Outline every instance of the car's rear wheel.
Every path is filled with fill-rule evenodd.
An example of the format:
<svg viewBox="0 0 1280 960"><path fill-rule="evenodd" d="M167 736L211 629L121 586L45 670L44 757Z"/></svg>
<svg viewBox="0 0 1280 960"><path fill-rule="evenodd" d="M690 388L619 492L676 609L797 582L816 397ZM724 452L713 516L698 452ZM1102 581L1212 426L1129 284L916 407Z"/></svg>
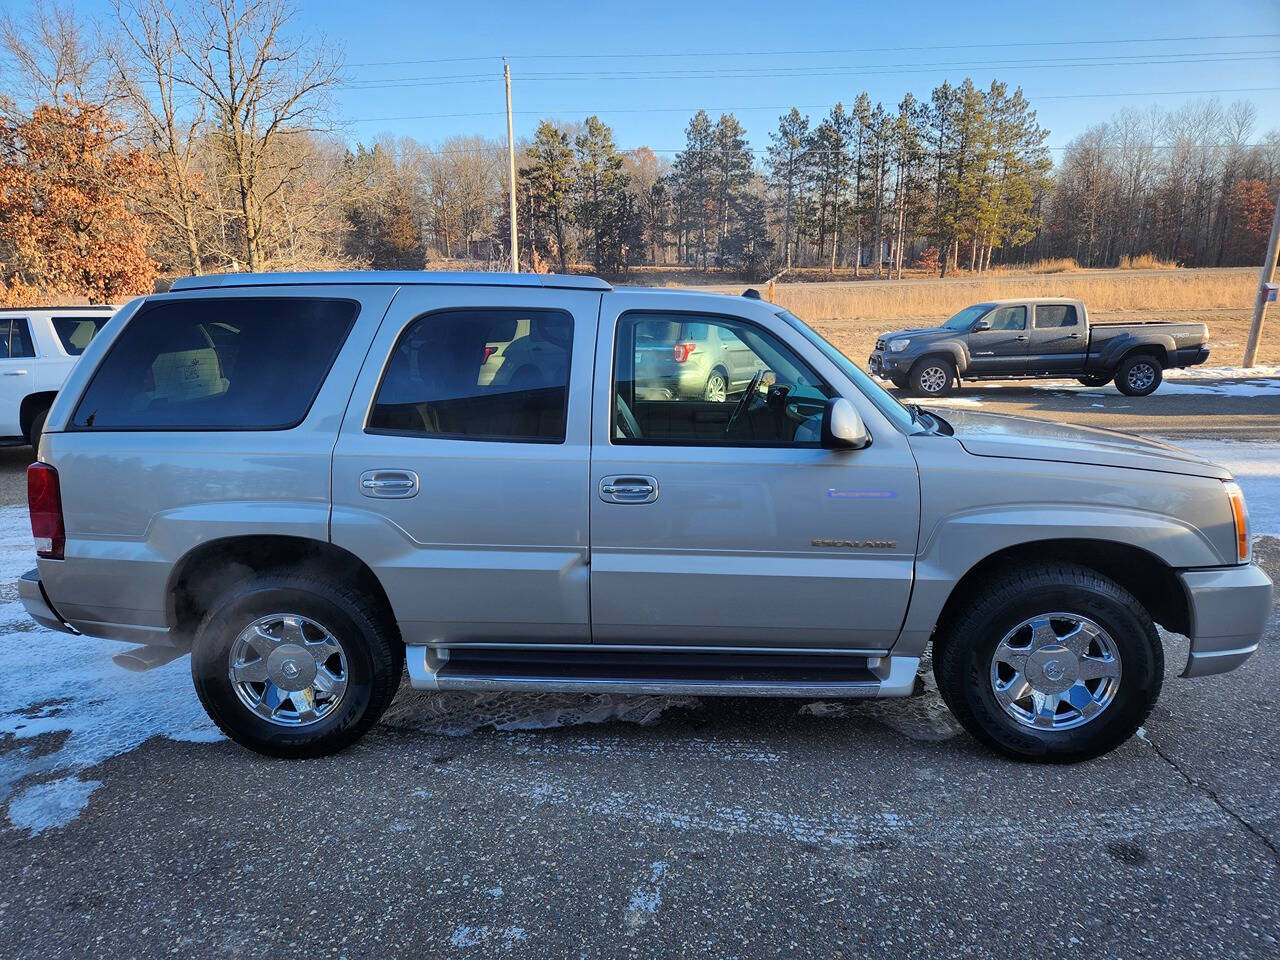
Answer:
<svg viewBox="0 0 1280 960"><path fill-rule="evenodd" d="M1124 359L1116 370L1115 379L1117 389L1122 393L1129 396L1146 396L1155 391L1162 381L1162 365L1156 357L1148 354L1137 354Z"/></svg>
<svg viewBox="0 0 1280 960"><path fill-rule="evenodd" d="M288 574L266 574L240 582L217 599L197 631L191 663L195 688L209 716L232 740L256 752L279 757L315 757L339 751L361 737L389 705L400 682L404 653L394 623L370 598L339 583Z"/></svg>
<svg viewBox="0 0 1280 960"><path fill-rule="evenodd" d="M913 364L908 379L908 384L911 391L919 395L929 397L941 397L949 392L956 378L956 369L950 360L943 358L925 358Z"/></svg>
<svg viewBox="0 0 1280 960"><path fill-rule="evenodd" d="M50 408L46 407L36 412L32 419L28 430L27 441L32 447L38 451L39 444Z"/></svg>
<svg viewBox="0 0 1280 960"><path fill-rule="evenodd" d="M725 402L728 398L728 380L724 371L716 368L709 375L705 385L703 399L710 402Z"/></svg>
<svg viewBox="0 0 1280 960"><path fill-rule="evenodd" d="M937 632L933 661L940 692L954 715L977 739L1008 756L1022 760L1062 763L1086 760L1104 754L1131 737L1151 711L1162 685L1164 664L1160 640L1149 614L1125 588L1091 569L1071 564L1041 564L1006 573L998 578Z"/></svg>
<svg viewBox="0 0 1280 960"><path fill-rule="evenodd" d="M1110 375L1088 375L1077 378L1079 383L1088 387L1099 387L1104 386L1109 383L1112 379Z"/></svg>

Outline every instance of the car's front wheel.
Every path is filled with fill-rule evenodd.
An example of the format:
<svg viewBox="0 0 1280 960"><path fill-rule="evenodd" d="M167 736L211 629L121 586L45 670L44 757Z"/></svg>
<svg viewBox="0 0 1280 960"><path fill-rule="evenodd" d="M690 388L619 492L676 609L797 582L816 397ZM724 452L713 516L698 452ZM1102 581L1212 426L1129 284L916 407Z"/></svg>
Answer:
<svg viewBox="0 0 1280 960"><path fill-rule="evenodd" d="M1035 564L995 578L966 608L941 627L935 639L934 668L941 694L956 718L981 742L1015 759L1058 763L1083 761L1104 754L1131 737L1148 716L1159 694L1163 678L1163 650L1151 616L1128 591L1109 578L1077 564Z"/></svg>
<svg viewBox="0 0 1280 960"><path fill-rule="evenodd" d="M197 631L191 662L194 684L206 711L224 733L241 745L265 755L294 758L319 756L339 751L361 737L389 705L400 682L404 655L396 627L370 598L339 583L288 574L255 576L234 586L217 599Z"/></svg>
<svg viewBox="0 0 1280 960"><path fill-rule="evenodd" d="M925 397L941 397L949 392L956 378L956 369L949 359L941 358L925 358L913 364L908 379L908 384L912 392Z"/></svg>

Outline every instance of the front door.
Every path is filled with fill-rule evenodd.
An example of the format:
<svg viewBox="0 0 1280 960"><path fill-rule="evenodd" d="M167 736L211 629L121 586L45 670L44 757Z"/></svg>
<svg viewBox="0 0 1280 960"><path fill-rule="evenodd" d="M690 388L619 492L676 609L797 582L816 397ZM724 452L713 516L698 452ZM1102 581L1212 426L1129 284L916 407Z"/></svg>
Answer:
<svg viewBox="0 0 1280 960"><path fill-rule="evenodd" d="M401 289L379 328L348 408L333 458L332 541L368 562L386 590L406 643L442 645L496 642L588 642L588 468L591 377L599 292L433 284Z"/></svg>
<svg viewBox="0 0 1280 960"><path fill-rule="evenodd" d="M19 414L23 399L38 389L38 370L35 361L35 351L28 320L21 317L0 319L0 412L0 436L11 437L21 436L22 431Z"/></svg>
<svg viewBox="0 0 1280 960"><path fill-rule="evenodd" d="M1034 308L1034 315L1029 354L1030 365L1037 370L1076 373L1083 371L1087 352L1088 338L1075 306L1071 304L1037 304Z"/></svg>
<svg viewBox="0 0 1280 960"><path fill-rule="evenodd" d="M820 361L826 375L800 359L805 341L779 323L708 313L705 298L673 296L657 312L651 301L615 292L605 300L598 336L591 462L591 599L593 640L598 643L685 646L886 650L899 633L910 590L918 521L918 476L904 437L882 420L876 421L873 445L859 451L829 451L819 446L821 418L827 399L835 395L839 372ZM658 389L643 382L645 338L666 320L672 329L693 322L710 324L721 341L737 339L753 354L749 364L758 370L741 394L719 402Z"/></svg>
<svg viewBox="0 0 1280 960"><path fill-rule="evenodd" d="M966 338L970 355L968 372L974 375L987 376L1024 373L1028 346L1027 328L1028 324L1027 309L1024 305L996 307L984 319L989 325L988 329L971 332Z"/></svg>

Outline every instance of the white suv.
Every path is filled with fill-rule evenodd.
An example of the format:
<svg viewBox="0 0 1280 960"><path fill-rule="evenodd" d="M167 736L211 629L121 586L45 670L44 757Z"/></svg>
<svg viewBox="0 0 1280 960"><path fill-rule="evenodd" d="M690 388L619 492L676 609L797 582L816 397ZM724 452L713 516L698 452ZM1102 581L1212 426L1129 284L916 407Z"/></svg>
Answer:
<svg viewBox="0 0 1280 960"><path fill-rule="evenodd" d="M118 307L91 306L20 308L0 310L0 442L20 440L35 445L42 431L46 415L54 397L81 353Z"/></svg>

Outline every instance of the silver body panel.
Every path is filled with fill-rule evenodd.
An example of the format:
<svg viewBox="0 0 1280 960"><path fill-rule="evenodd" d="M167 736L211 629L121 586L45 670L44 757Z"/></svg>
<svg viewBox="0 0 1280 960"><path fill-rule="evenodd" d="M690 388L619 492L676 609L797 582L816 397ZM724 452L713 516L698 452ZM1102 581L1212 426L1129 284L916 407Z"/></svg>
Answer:
<svg viewBox="0 0 1280 960"><path fill-rule="evenodd" d="M148 643L172 641L172 572L190 551L220 538L283 535L338 545L362 561L383 586L408 647L413 683L443 689L539 688L777 695L788 691L768 684L699 681L637 685L613 678L436 675L451 647L682 651L732 650L776 654L840 651L878 663L877 681L805 689L813 697L909 694L919 658L956 583L980 561L1007 547L1062 538L1131 544L1181 575L1193 620L1189 677L1233 668L1254 649L1271 608L1271 584L1257 567L1235 564L1234 526L1223 487L1226 471L1175 449L1102 431L948 411L956 435L902 429L852 380L763 302L715 295L612 288L596 279L487 275L343 274L195 278L156 298L318 296L356 299L360 312L305 420L292 429L264 431L67 431L67 422L88 381L140 302L124 307L89 346L51 410L39 456L59 470L67 531L66 560L39 560L39 578L20 587L37 620L95 635ZM865 449L619 444L611 436L613 344L617 317L634 310L725 316L757 324L785 343L855 407L872 439ZM365 425L390 352L406 325L426 312L457 307L549 308L574 317L565 442L517 443L369 432Z"/></svg>

